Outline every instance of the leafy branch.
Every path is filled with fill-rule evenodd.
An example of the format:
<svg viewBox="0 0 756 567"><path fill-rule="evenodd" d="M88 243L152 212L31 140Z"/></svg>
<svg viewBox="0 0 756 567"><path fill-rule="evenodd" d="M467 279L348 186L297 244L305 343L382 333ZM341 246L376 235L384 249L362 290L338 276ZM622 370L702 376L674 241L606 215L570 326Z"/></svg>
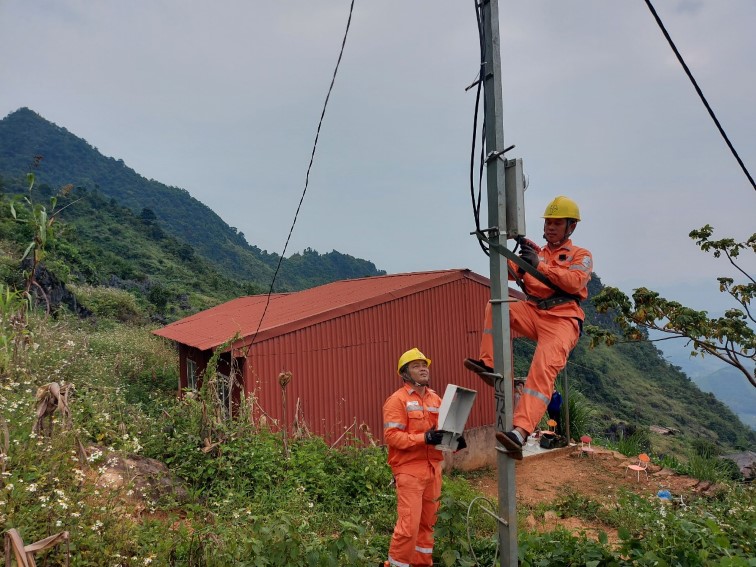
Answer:
<svg viewBox="0 0 756 567"><path fill-rule="evenodd" d="M647 340L647 330L655 330L670 335L666 338L688 338L692 356L713 356L741 371L752 385L756 388L756 334L752 326L756 321L749 305L756 295L756 281L736 263L742 252L750 251L756 254L756 233L742 243L730 238L711 241L713 229L709 224L700 229L692 231L689 235L704 252L712 252L717 259L723 256L746 278L747 282L736 284L732 278L719 277L720 291L728 293L740 307L725 310L724 316L711 319L706 311L699 311L661 297L658 293L642 287L635 290L631 299L617 288L607 287L592 299L599 313L613 312L625 340L630 341ZM610 331L593 326L586 326L586 332L591 338L591 347L603 343L610 346L619 342L620 338Z"/></svg>

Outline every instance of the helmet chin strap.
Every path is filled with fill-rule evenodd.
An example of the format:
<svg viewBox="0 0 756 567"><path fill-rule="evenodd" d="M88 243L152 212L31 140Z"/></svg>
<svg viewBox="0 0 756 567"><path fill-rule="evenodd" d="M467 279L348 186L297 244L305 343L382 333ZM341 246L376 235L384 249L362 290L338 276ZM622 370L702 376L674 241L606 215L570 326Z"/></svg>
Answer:
<svg viewBox="0 0 756 567"><path fill-rule="evenodd" d="M407 382L414 386L419 387L425 387L428 385L426 384L421 384L417 382L410 377L406 375L403 375L402 378L404 382Z"/></svg>
<svg viewBox="0 0 756 567"><path fill-rule="evenodd" d="M571 224L572 226L571 230L565 230L565 234L563 238L559 241L553 244L553 246L558 246L562 245L565 241L569 239L573 233L576 227L577 223L578 222L574 221ZM546 239L546 234L544 233L543 237L545 241ZM549 244L551 244L550 241Z"/></svg>

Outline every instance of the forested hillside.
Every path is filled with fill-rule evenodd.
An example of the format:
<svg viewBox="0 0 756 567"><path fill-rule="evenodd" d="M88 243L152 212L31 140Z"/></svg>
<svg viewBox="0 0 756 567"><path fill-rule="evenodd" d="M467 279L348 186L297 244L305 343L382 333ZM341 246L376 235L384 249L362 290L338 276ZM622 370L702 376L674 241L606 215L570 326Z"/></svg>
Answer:
<svg viewBox="0 0 756 567"><path fill-rule="evenodd" d="M93 146L65 129L49 122L28 108L21 108L0 121L0 188L5 192L21 193L26 189L24 177L37 156L42 156L34 170L38 184L55 188L70 184L109 199L139 215L145 209L150 210L166 233L189 245L220 272L232 279L261 286L269 285L279 258L277 254L264 251L246 241L244 234L227 224L214 212L183 189L144 178L120 160L104 156ZM276 287L277 291L296 290L350 277L376 275L382 272L373 263L334 251L324 255L309 249L303 254L284 260Z"/></svg>
<svg viewBox="0 0 756 567"><path fill-rule="evenodd" d="M267 287L228 278L206 259L196 253L192 246L168 234L163 229L150 209L144 209L139 216L98 192L78 188L58 198L55 210L60 211L51 226L44 252L43 268L62 284L71 287L102 287L127 292L141 305L145 316L158 321L173 320L242 295L267 292ZM0 239L6 246L1 262L3 278L12 285L20 276L18 262L33 236L31 206L18 198L0 195ZM53 190L44 185L31 193L36 207L45 206L49 215L55 214L50 206ZM127 321L133 317L132 309L127 309L119 318ZM11 211L11 204L17 216L14 220ZM20 281L15 282L15 287L21 287Z"/></svg>

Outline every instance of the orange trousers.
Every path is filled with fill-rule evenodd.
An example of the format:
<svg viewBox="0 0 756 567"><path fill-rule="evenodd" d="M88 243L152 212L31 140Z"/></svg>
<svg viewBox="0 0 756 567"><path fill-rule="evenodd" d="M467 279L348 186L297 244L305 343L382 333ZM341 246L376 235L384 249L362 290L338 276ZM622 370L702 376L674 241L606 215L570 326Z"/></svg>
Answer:
<svg viewBox="0 0 756 567"><path fill-rule="evenodd" d="M389 565L396 567L423 566L433 566L432 556L434 543L433 531L441 493L441 477L440 462L435 467L429 463L427 473L420 477L404 473L395 474L397 499L397 521L389 548Z"/></svg>
<svg viewBox="0 0 756 567"><path fill-rule="evenodd" d="M524 301L510 303L510 325L512 336L523 336L536 341L536 348L524 387L524 391L514 411L513 424L529 433L533 432L546 410L552 394L557 375L565 366L570 353L577 343L580 333L578 321L574 318L551 315L548 310L538 309L534 304ZM484 328L481 343L480 359L488 366L494 367L493 356L493 331L491 303L486 305Z"/></svg>

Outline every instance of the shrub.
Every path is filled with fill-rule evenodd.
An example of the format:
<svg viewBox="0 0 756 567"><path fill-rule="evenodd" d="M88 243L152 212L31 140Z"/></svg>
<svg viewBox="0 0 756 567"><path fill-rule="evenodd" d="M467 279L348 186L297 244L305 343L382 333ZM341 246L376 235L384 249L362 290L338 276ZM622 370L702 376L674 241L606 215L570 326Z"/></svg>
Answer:
<svg viewBox="0 0 756 567"><path fill-rule="evenodd" d="M133 295L126 291L110 287L76 286L69 286L77 301L97 316L124 322L138 322L144 320L144 314Z"/></svg>

